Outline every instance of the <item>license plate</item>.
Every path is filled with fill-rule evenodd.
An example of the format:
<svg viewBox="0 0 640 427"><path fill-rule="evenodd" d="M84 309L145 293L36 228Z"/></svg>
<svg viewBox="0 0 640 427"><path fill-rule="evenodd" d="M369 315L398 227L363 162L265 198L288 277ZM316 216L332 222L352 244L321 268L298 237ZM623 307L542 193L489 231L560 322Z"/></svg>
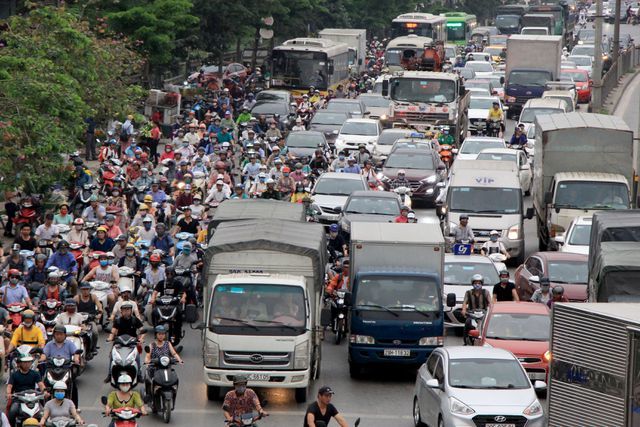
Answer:
<svg viewBox="0 0 640 427"><path fill-rule="evenodd" d="M516 427L516 425L514 424L497 424L493 423L491 424L485 424L485 427Z"/></svg>
<svg viewBox="0 0 640 427"><path fill-rule="evenodd" d="M268 374L265 374L253 373L248 375L248 380L251 381L269 381L270 377Z"/></svg>
<svg viewBox="0 0 640 427"><path fill-rule="evenodd" d="M384 349L384 356L397 357L409 357L411 353L409 349Z"/></svg>
<svg viewBox="0 0 640 427"><path fill-rule="evenodd" d="M533 372L527 372L528 378L531 380L538 380L545 381L546 379L546 375L545 373Z"/></svg>

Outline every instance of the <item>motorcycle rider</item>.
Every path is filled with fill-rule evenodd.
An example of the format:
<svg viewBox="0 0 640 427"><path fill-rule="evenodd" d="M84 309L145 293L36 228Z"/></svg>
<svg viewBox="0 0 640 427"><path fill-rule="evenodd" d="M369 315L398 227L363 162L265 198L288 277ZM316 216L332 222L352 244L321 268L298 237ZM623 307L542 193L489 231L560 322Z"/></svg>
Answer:
<svg viewBox="0 0 640 427"><path fill-rule="evenodd" d="M32 293L33 289L31 286L32 283L39 283L44 285L47 281L48 274L48 270L46 268L46 264L47 256L43 254L37 254L35 257L35 261L33 266L29 270L27 274L24 279L25 285Z"/></svg>
<svg viewBox="0 0 640 427"><path fill-rule="evenodd" d="M263 199L280 200L280 194L279 192L275 190L275 182L272 178L268 178L265 182L266 188L259 197Z"/></svg>
<svg viewBox="0 0 640 427"><path fill-rule="evenodd" d="M309 405L306 410L304 422L304 427L318 427L317 422L323 422L325 427L330 423L331 418L335 418L340 427L348 427L348 424L342 415L338 411L336 407L331 402L332 396L334 395L334 391L329 386L323 386L319 389L316 401Z"/></svg>
<svg viewBox="0 0 640 427"><path fill-rule="evenodd" d="M513 301L517 302L520 301L516 288L514 283L509 280L509 273L505 268L499 272L500 282L493 287L493 296L492 300L494 304L496 302L509 301Z"/></svg>
<svg viewBox="0 0 640 427"><path fill-rule="evenodd" d="M342 172L345 173L351 173L360 174L361 170L360 166L356 163L356 159L353 157L349 157L347 160L347 167L343 168Z"/></svg>
<svg viewBox="0 0 640 427"><path fill-rule="evenodd" d="M166 231L166 225L163 223L158 223L156 226L156 235L151 241L150 250L152 251L157 249L163 251L165 257L164 262L168 264L171 264L175 251L175 245L170 235Z"/></svg>
<svg viewBox="0 0 640 427"><path fill-rule="evenodd" d="M340 274L333 277L326 286L325 292L331 296L336 290L349 290L349 277L350 261L346 258L342 263L342 270Z"/></svg>
<svg viewBox="0 0 640 427"><path fill-rule="evenodd" d="M503 243L499 241L499 237L500 233L496 230L491 230L490 235L490 239L483 244L481 248L481 255L487 256L496 253L500 253L504 255L508 260L509 255Z"/></svg>
<svg viewBox="0 0 640 427"><path fill-rule="evenodd" d="M107 342L113 342L115 338L125 335L133 337L137 337L139 343L142 344L144 340L143 322L137 317L133 315L133 302L127 301L120 306L120 316L115 317ZM111 370L111 357L110 355L109 367L109 371L107 376L104 381L106 383L110 382ZM138 367L140 366L139 353L136 358L136 360Z"/></svg>
<svg viewBox="0 0 640 427"><path fill-rule="evenodd" d="M39 241L40 239L48 240L52 240L53 236L59 234L58 227L53 223L54 217L53 213L47 213L45 216L45 220L43 224L39 225L36 229L35 234L35 239Z"/></svg>
<svg viewBox="0 0 640 427"><path fill-rule="evenodd" d="M453 147L455 140L454 138L451 134L450 136L450 132L449 128L445 127L446 128L443 128L441 133L439 137L438 138L438 143L441 145L449 145Z"/></svg>
<svg viewBox="0 0 640 427"><path fill-rule="evenodd" d="M491 304L491 297L488 291L483 289L484 279L482 275L478 274L474 274L471 279L472 289L466 291L465 293L461 311L462 316L466 318L464 329L465 336L472 327L472 317L466 317L467 310L487 310Z"/></svg>
<svg viewBox="0 0 640 427"><path fill-rule="evenodd" d="M535 291L532 295L530 299L531 302L546 304L552 299L552 294L550 291L550 281L548 277L540 277L539 282L540 288Z"/></svg>
<svg viewBox="0 0 640 427"><path fill-rule="evenodd" d="M80 355L76 353L78 349L74 343L66 338L66 331L65 326L57 324L53 330L53 340L51 340L45 345L42 353L40 359L41 362L46 362L47 358L57 357L61 357L68 361L72 361L76 365L80 365Z"/></svg>
<svg viewBox="0 0 640 427"><path fill-rule="evenodd" d="M45 343L44 337L41 329L35 325L35 313L29 309L22 312L22 322L14 331L7 349L6 354L10 354L14 349L21 345L25 344L42 349L44 347Z"/></svg>
<svg viewBox="0 0 640 427"><path fill-rule="evenodd" d="M460 217L459 224L453 227L450 231L450 235L454 237L454 241L457 243L462 243L463 241L467 241L470 243L475 243L474 234L472 228L468 224L469 216L466 214L462 214Z"/></svg>
<svg viewBox="0 0 640 427"><path fill-rule="evenodd" d="M102 317L104 308L96 295L90 293L91 285L87 282L81 282L79 287L80 293L73 298L76 302L78 311L81 313L87 313L95 316L95 320L90 322L87 326L92 332L91 351L94 355L97 354L98 330L95 322L99 322Z"/></svg>
<svg viewBox="0 0 640 427"><path fill-rule="evenodd" d="M139 228L138 233L140 240L151 242L156 235L155 229L153 227L153 220L151 215L147 215L143 220L143 227Z"/></svg>
<svg viewBox="0 0 640 427"><path fill-rule="evenodd" d="M369 152L367 151L366 146L365 144L359 144L358 147L358 152L355 153L354 157L356 161L359 166L364 166L365 162L371 160L371 156Z"/></svg>
<svg viewBox="0 0 640 427"><path fill-rule="evenodd" d="M329 166L328 162L321 149L316 149L314 156L309 163L309 167L315 172L319 170L327 171Z"/></svg>
<svg viewBox="0 0 640 427"><path fill-rule="evenodd" d="M152 390L151 385L154 375L155 368L151 363L151 359L159 359L164 356L169 357L173 357L178 363L182 364L184 363L180 356L171 343L167 339L167 328L163 325L159 325L154 327L155 336L155 340L152 341L150 345L150 351L146 353L145 362L148 366L146 371L145 382L145 392L147 396L152 396Z"/></svg>
<svg viewBox="0 0 640 427"><path fill-rule="evenodd" d="M131 286L127 283L119 283L119 294L118 298L113 307L111 315L108 321L113 322L117 313L120 313L122 305L129 302L132 306L133 315L143 321L144 319L141 314L138 307L137 303L131 298L132 294Z"/></svg>
<svg viewBox="0 0 640 427"><path fill-rule="evenodd" d="M32 226L29 224L23 224L20 228L20 234L15 238L13 242L14 246L19 245L18 251L22 249L23 250L35 251L37 247L37 241L31 234L32 230Z"/></svg>
<svg viewBox="0 0 640 427"><path fill-rule="evenodd" d="M10 376L7 384L6 391L7 407L9 408L8 415L9 422L11 426L16 426L16 419L20 406L20 402L16 399L12 400L12 394L30 390L37 389L46 396L48 395L46 388L39 373L31 368L33 363L34 358L30 354L20 355L17 365L19 367Z"/></svg>
<svg viewBox="0 0 640 427"><path fill-rule="evenodd" d="M404 169L400 169L397 174L396 178L393 180L391 180L389 184L390 190L393 190L400 187L405 187L410 188L410 183L406 178L406 172Z"/></svg>
<svg viewBox="0 0 640 427"><path fill-rule="evenodd" d="M26 274L28 271L28 266L26 258L20 254L21 248L19 244L14 243L11 248L11 252L9 256L5 257L4 261L0 267L0 271L3 271L8 268L10 270L14 269L15 270L22 274L22 273Z"/></svg>
<svg viewBox="0 0 640 427"><path fill-rule="evenodd" d="M8 279L9 283L0 287L0 293L2 296L2 304L7 305L15 303L24 303L30 307L32 307L32 303L27 290L20 282L21 272L16 269L9 269L8 274Z"/></svg>
<svg viewBox="0 0 640 427"><path fill-rule="evenodd" d="M149 305L151 306L152 314L151 318L153 325L157 325L158 321L157 316L153 309L159 296L166 295L180 297L180 305L178 308L178 313L176 317L176 329L182 331L182 320L181 308L187 301L187 293L188 289L185 289L182 281L174 278L175 269L172 267L167 268L165 279L156 284L149 300Z"/></svg>
<svg viewBox="0 0 640 427"><path fill-rule="evenodd" d="M83 325L83 316L77 312L77 305L76 301L72 298L65 299L64 307L64 311L57 315L55 319L57 325L65 326L70 325L82 327Z"/></svg>
<svg viewBox="0 0 640 427"><path fill-rule="evenodd" d="M258 397L254 391L247 387L248 378L244 375L238 374L233 379L234 390L229 391L225 396L222 408L224 412L225 419L230 424L238 417L244 414L256 411L263 417L269 414L263 410Z"/></svg>
<svg viewBox="0 0 640 427"><path fill-rule="evenodd" d="M499 122L501 131L504 132L505 128L504 127L504 115L503 111L500 107L499 102L496 101L492 103L492 108L489 109L486 120L488 125L491 122Z"/></svg>
<svg viewBox="0 0 640 427"><path fill-rule="evenodd" d="M552 307L554 303L559 302L569 302L569 299L565 296L564 295L564 289L562 286L558 285L552 289L552 297L548 302L547 300L547 305L550 309Z"/></svg>
<svg viewBox="0 0 640 427"><path fill-rule="evenodd" d="M104 226L107 230L107 236L115 240L118 236L122 234L122 231L119 226L115 224L115 216L112 214L107 214L105 218L105 222Z"/></svg>
<svg viewBox="0 0 640 427"><path fill-rule="evenodd" d="M67 384L62 381L58 381L52 386L53 395L53 399L49 400L44 406L44 412L41 420L40 421L40 427L44 427L49 419L53 420L60 417L76 419L75 420L79 426L85 423L78 413L75 405L72 400L65 398L67 389Z"/></svg>
<svg viewBox="0 0 640 427"><path fill-rule="evenodd" d="M95 251L99 251L106 252L110 251L115 246L115 242L111 238L107 236L107 229L103 226L99 226L96 231L96 235L89 245L89 249Z"/></svg>
<svg viewBox="0 0 640 427"><path fill-rule="evenodd" d="M328 238L327 247L330 252L332 258L348 257L348 246L345 241L343 237L339 234L339 224L332 224L329 228L329 234Z"/></svg>
<svg viewBox="0 0 640 427"><path fill-rule="evenodd" d="M127 243L127 237L125 234L121 234L115 239L116 243L116 244L112 250L112 251L114 255L117 260L120 260L125 256Z"/></svg>
<svg viewBox="0 0 640 427"><path fill-rule="evenodd" d="M93 194L90 198L90 204L82 211L81 217L86 221L96 223L100 222L106 215L106 211L104 206L99 203L97 195Z"/></svg>
<svg viewBox="0 0 640 427"><path fill-rule="evenodd" d="M105 407L105 414L109 416L112 410L127 407L138 409L143 415L147 415L147 411L142 398L139 393L131 388L133 382L131 377L126 374L121 374L117 380L118 385L118 389L109 393ZM109 427L112 427L116 424L112 421Z"/></svg>
<svg viewBox="0 0 640 427"><path fill-rule="evenodd" d="M515 127L514 132L510 140L509 145L514 146L520 149L522 149L526 146L527 142L527 137L524 133L524 125L520 125Z"/></svg>
<svg viewBox="0 0 640 427"><path fill-rule="evenodd" d="M47 260L46 268L55 267L61 271L66 273L66 276L62 279L67 283L68 291L75 295L77 287L77 282L76 278L78 271L78 265L74 255L69 252L69 243L63 240L58 243L56 252Z"/></svg>
<svg viewBox="0 0 640 427"><path fill-rule="evenodd" d="M417 223L418 221L418 220L414 211L409 211L409 213L407 215L407 222L410 223Z"/></svg>
<svg viewBox="0 0 640 427"><path fill-rule="evenodd" d="M295 125L293 126L291 130L292 132L305 131L306 129L305 125L304 125L301 117L297 117L295 121Z"/></svg>
<svg viewBox="0 0 640 427"><path fill-rule="evenodd" d="M338 153L338 157L332 161L331 165L330 166L330 171L335 172L342 172L344 168L348 167L348 163L346 159L346 153L342 151Z"/></svg>
<svg viewBox="0 0 640 427"><path fill-rule="evenodd" d="M89 234L84 228L84 220L81 218L77 218L73 220L73 225L67 236L67 241L72 242L81 243L88 247L89 243Z"/></svg>
<svg viewBox="0 0 640 427"><path fill-rule="evenodd" d="M54 299L60 302L62 302L66 300L68 294L66 289L60 287L61 281L61 275L59 271L55 270L49 273L46 281L46 285L41 288L37 296L34 300L34 304L37 304L48 299Z"/></svg>
<svg viewBox="0 0 640 427"><path fill-rule="evenodd" d="M402 206L400 211L400 215L399 215L394 219L394 223L408 223L408 215L410 211L409 207L405 206Z"/></svg>

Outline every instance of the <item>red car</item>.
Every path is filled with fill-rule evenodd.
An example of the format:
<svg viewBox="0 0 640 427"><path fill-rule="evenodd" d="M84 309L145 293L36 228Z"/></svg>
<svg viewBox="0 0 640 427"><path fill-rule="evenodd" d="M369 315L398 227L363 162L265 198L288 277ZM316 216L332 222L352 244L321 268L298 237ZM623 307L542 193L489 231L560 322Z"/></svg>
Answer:
<svg viewBox="0 0 640 427"><path fill-rule="evenodd" d="M529 301L534 292L539 288L539 277L549 277L551 284L551 288L561 284L565 291L564 295L572 302L583 302L587 301L588 255L564 252L553 252L536 252L531 255L516 269L514 278L518 295L522 301Z"/></svg>
<svg viewBox="0 0 640 427"><path fill-rule="evenodd" d="M532 382L537 380L546 382L549 370L549 363L551 356L549 350L550 328L550 313L546 304L527 302L499 302L491 305L485 319L480 338L480 344L507 350L513 353L518 359Z"/></svg>
<svg viewBox="0 0 640 427"><path fill-rule="evenodd" d="M589 77L588 71L580 69L563 69L561 72L561 79L571 79L575 82L577 93L578 99L578 103L589 103L591 99L592 90L592 86L593 82Z"/></svg>

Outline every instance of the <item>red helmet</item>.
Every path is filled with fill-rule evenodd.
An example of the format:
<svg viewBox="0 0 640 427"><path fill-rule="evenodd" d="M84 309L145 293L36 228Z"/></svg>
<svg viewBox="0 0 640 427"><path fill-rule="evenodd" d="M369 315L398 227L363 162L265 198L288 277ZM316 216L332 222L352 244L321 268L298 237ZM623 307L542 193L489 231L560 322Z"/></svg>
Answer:
<svg viewBox="0 0 640 427"><path fill-rule="evenodd" d="M291 171L289 167L286 166L282 168L282 172L285 173L290 173Z"/></svg>
<svg viewBox="0 0 640 427"><path fill-rule="evenodd" d="M11 269L8 271L8 275L9 277L14 276L21 276L21 272L17 269Z"/></svg>
<svg viewBox="0 0 640 427"><path fill-rule="evenodd" d="M151 263L152 262L161 262L161 258L159 254L155 254L155 253L151 255L149 259Z"/></svg>
<svg viewBox="0 0 640 427"><path fill-rule="evenodd" d="M141 159L145 160L148 159L148 154L146 152L142 152L141 157Z"/></svg>

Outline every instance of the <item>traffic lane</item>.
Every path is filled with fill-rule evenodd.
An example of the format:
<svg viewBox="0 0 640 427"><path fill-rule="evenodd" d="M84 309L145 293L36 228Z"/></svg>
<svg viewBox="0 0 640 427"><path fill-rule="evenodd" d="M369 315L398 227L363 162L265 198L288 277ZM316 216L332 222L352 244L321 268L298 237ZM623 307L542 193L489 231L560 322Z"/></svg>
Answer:
<svg viewBox="0 0 640 427"><path fill-rule="evenodd" d="M640 119L640 78L636 76L634 80L630 83L627 89L621 98L614 114L622 118L637 136L638 127L638 123Z"/></svg>

